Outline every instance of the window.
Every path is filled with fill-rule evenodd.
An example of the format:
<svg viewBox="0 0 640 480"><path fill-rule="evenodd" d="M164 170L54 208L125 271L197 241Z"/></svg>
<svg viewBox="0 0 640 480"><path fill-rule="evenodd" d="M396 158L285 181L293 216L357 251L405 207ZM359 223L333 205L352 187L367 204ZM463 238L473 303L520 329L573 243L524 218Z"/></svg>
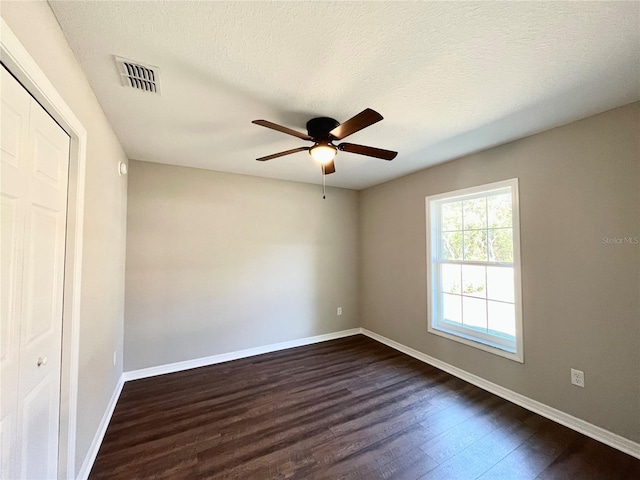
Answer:
<svg viewBox="0 0 640 480"><path fill-rule="evenodd" d="M517 178L495 183L432 196L426 198L428 278L429 332L521 362L523 362L519 243L518 186Z"/></svg>

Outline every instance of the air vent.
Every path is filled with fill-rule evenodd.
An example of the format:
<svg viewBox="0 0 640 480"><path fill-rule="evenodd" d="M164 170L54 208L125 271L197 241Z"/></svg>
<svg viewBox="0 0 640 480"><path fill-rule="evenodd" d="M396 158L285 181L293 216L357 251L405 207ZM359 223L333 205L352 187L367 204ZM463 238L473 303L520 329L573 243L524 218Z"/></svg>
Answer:
<svg viewBox="0 0 640 480"><path fill-rule="evenodd" d="M159 68L154 66L146 65L116 56L115 58L121 78L122 85L144 91L159 94L161 94L159 72Z"/></svg>

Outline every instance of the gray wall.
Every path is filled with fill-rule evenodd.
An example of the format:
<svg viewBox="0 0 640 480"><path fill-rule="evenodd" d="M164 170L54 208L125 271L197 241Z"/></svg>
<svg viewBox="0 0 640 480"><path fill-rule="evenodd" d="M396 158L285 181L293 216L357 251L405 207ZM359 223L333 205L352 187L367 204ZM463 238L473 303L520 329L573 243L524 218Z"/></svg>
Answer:
<svg viewBox="0 0 640 480"><path fill-rule="evenodd" d="M125 365L127 371L219 354L358 327L357 279L358 215L357 191L328 188L326 201L322 199L320 186L144 162L130 161L126 277ZM337 306L343 307L343 316L336 316Z"/></svg>
<svg viewBox="0 0 640 480"><path fill-rule="evenodd" d="M640 441L640 244L604 244L602 237L640 237L640 103L636 103L413 174L360 192L361 326L474 374L635 441ZM427 333L427 298L425 236L425 196L515 177L519 178L520 200L524 343L524 365ZM570 367L585 371L585 389L570 385Z"/></svg>
<svg viewBox="0 0 640 480"><path fill-rule="evenodd" d="M87 153L80 333L78 413L77 421L76 470L80 468L121 374L122 356L124 300L124 277L127 180L117 174L117 162L127 160L97 100L67 43L47 2L12 2L2 1L1 12L3 18L84 126L88 136ZM114 350L118 357L118 365L114 368L112 360Z"/></svg>

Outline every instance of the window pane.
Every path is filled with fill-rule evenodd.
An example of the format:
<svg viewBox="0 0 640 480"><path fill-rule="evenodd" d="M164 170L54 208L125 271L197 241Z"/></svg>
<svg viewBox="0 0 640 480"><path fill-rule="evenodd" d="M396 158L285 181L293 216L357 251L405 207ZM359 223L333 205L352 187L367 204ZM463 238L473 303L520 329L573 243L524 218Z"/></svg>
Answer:
<svg viewBox="0 0 640 480"><path fill-rule="evenodd" d="M448 321L453 322L460 324L462 323L461 296L444 293L443 296L443 319Z"/></svg>
<svg viewBox="0 0 640 480"><path fill-rule="evenodd" d="M463 294L477 297L486 298L486 286L485 271L486 267L482 266L464 265L462 267L462 278Z"/></svg>
<svg viewBox="0 0 640 480"><path fill-rule="evenodd" d="M489 260L495 262L500 262L513 263L513 234L511 228L503 228L501 229L488 229L489 239Z"/></svg>
<svg viewBox="0 0 640 480"><path fill-rule="evenodd" d="M486 330L487 326L486 305L486 300L478 299L464 296L463 299L463 322L464 326L482 329L482 330Z"/></svg>
<svg viewBox="0 0 640 480"><path fill-rule="evenodd" d="M464 230L473 229L481 229L487 227L487 221L486 198L482 198L471 200L465 200L463 203L463 209L464 215L463 220L464 226Z"/></svg>
<svg viewBox="0 0 640 480"><path fill-rule="evenodd" d="M441 227L443 231L462 230L462 202L454 202L442 204L441 211Z"/></svg>
<svg viewBox="0 0 640 480"><path fill-rule="evenodd" d="M511 267L487 267L487 298L494 300L497 300L514 303L514 269Z"/></svg>
<svg viewBox="0 0 640 480"><path fill-rule="evenodd" d="M504 194L489 197L487 198L488 220L488 224L489 228L506 227L512 227L512 205L511 194Z"/></svg>
<svg viewBox="0 0 640 480"><path fill-rule="evenodd" d="M488 301L489 323L489 329L500 334L515 337L515 309L513 304Z"/></svg>
<svg viewBox="0 0 640 480"><path fill-rule="evenodd" d="M441 264L441 288L443 292L461 294L461 266L454 264Z"/></svg>
<svg viewBox="0 0 640 480"><path fill-rule="evenodd" d="M486 262L488 257L487 254L487 233L485 229L480 231L464 231L464 259L471 261L482 261Z"/></svg>
<svg viewBox="0 0 640 480"><path fill-rule="evenodd" d="M463 256L462 251L463 236L462 232L451 232L447 233L442 233L442 246L441 250L442 254L442 259L447 260L462 260Z"/></svg>

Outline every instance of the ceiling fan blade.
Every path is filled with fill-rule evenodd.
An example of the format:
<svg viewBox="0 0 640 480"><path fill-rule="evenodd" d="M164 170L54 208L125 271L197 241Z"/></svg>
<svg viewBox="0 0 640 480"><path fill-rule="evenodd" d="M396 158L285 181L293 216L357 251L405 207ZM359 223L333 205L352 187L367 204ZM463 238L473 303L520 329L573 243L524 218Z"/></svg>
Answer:
<svg viewBox="0 0 640 480"><path fill-rule="evenodd" d="M302 151L309 150L310 147L297 147L299 148L292 149L274 154L268 156L262 157L255 159L258 161L265 161L291 154Z"/></svg>
<svg viewBox="0 0 640 480"><path fill-rule="evenodd" d="M337 146L339 150L378 158L386 160L393 160L397 156L398 152L381 149L372 147L355 144L347 143L342 143Z"/></svg>
<svg viewBox="0 0 640 480"><path fill-rule="evenodd" d="M323 174L327 175L335 172L335 165L333 160L323 165L322 166Z"/></svg>
<svg viewBox="0 0 640 480"><path fill-rule="evenodd" d="M340 140L383 119L383 117L377 112L368 108L338 126L329 132L331 136L336 139Z"/></svg>
<svg viewBox="0 0 640 480"><path fill-rule="evenodd" d="M312 140L312 138L308 135L286 127L264 120L255 120L251 123L272 129L306 140Z"/></svg>

